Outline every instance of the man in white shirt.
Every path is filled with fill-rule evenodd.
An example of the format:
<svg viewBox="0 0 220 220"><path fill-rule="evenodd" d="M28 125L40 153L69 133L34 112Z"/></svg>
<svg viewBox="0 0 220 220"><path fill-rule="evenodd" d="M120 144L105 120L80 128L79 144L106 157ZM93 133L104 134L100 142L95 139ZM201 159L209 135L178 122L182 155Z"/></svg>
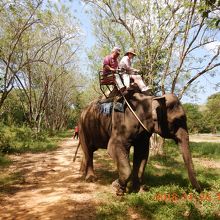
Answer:
<svg viewBox="0 0 220 220"><path fill-rule="evenodd" d="M119 68L126 71L122 75L123 81L126 88L129 88L130 86L130 79L133 79L134 81L134 83L136 83L141 91L141 92L149 94L151 90L148 86L146 86L141 76L138 74L136 74L140 71L136 69L132 67L131 68L131 64L132 60L136 54L133 48L131 48L125 53L124 57L121 60L119 64Z"/></svg>

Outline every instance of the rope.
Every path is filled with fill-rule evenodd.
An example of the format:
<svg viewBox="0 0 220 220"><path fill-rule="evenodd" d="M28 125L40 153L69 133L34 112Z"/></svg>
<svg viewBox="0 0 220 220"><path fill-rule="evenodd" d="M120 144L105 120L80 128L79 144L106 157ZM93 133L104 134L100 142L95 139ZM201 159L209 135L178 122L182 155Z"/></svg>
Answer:
<svg viewBox="0 0 220 220"><path fill-rule="evenodd" d="M126 103L133 114L139 122L144 129L149 133L150 133L146 126L143 124L137 115L132 108L123 94L122 95Z"/></svg>
<svg viewBox="0 0 220 220"><path fill-rule="evenodd" d="M118 89L120 92L125 101L128 106L130 110L139 122L144 129L149 133L150 133L146 126L145 126L134 111L127 100L123 94L120 90L119 87ZM116 85L118 88L117 84L116 82Z"/></svg>

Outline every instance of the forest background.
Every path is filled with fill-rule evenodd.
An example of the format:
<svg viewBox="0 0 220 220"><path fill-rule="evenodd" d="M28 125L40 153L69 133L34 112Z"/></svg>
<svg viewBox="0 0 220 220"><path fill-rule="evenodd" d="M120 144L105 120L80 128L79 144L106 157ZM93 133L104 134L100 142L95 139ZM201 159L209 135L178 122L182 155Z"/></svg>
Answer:
<svg viewBox="0 0 220 220"><path fill-rule="evenodd" d="M98 77L98 71L101 67L103 57L107 55L115 45L121 46L123 53L131 46L135 48L138 54L133 65L142 71L145 82L153 87L154 95L161 95L167 93L175 93L182 100L187 97L196 98L211 88L201 86L198 80L203 77L208 81L219 76L220 62L219 1L175 1L161 0L134 1L123 0L119 1L111 0L58 1L28 0L17 1L3 0L0 4L0 119L0 152L9 152L19 144L29 148L32 144L43 140L59 131L67 129L73 129L77 123L81 110L93 99L100 96ZM209 95L206 104L183 103L187 113L189 130L192 133L218 133L220 129L220 95L219 91L220 82L216 81L214 86L217 92ZM82 19L79 19L82 10L91 20L91 31L94 41L92 46L87 46L88 36L83 29Z"/></svg>

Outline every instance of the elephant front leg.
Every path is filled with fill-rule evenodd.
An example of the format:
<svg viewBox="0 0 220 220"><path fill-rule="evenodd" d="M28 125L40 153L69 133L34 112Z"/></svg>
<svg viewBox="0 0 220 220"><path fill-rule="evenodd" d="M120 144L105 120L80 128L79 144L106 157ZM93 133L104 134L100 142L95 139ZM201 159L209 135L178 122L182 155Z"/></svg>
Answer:
<svg viewBox="0 0 220 220"><path fill-rule="evenodd" d="M121 145L118 145L118 144L112 147L114 147L114 152L112 155L110 152L110 154L116 163L118 172L119 178L112 183L113 188L116 190L116 195L120 196L124 195L124 194L126 191L127 184L130 178L131 174L131 169L129 159L129 149L130 147L127 148Z"/></svg>
<svg viewBox="0 0 220 220"><path fill-rule="evenodd" d="M129 156L127 153L126 156L124 154L117 162L117 166L118 170L119 178L112 183L112 185L116 190L116 195L120 195L118 196L124 195L124 194L126 191L127 184L130 178L131 174L131 169L129 161Z"/></svg>
<svg viewBox="0 0 220 220"><path fill-rule="evenodd" d="M133 169L132 184L132 190L136 192L138 192L140 189L143 179L145 169L149 154L149 143L146 147L146 142L144 143L138 143L134 145L133 165Z"/></svg>

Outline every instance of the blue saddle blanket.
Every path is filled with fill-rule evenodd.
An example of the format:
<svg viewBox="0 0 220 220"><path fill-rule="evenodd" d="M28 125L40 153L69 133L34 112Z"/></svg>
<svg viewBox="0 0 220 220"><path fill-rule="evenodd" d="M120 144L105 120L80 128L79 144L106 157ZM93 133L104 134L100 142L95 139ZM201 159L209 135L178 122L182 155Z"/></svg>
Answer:
<svg viewBox="0 0 220 220"><path fill-rule="evenodd" d="M112 113L113 108L115 111L124 112L124 102L122 103L118 102L112 103L114 102L110 102L106 103L101 103L100 106L100 112L106 115L111 115Z"/></svg>

